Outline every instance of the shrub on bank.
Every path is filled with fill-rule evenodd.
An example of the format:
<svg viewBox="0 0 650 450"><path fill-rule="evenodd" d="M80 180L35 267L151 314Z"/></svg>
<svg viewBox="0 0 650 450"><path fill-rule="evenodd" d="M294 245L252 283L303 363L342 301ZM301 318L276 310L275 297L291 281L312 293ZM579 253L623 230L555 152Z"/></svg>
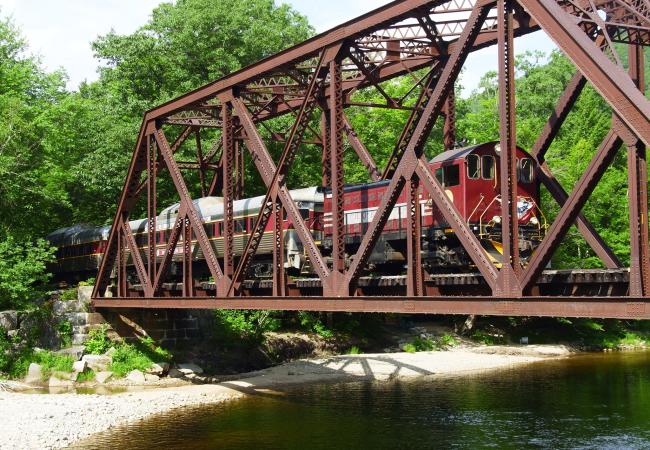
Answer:
<svg viewBox="0 0 650 450"><path fill-rule="evenodd" d="M153 366L154 363L167 362L171 360L172 356L168 351L156 345L150 337L141 338L137 343L132 344L126 343L120 343L115 347L115 351L112 356L113 361L109 369L118 377L122 377L133 370L145 371Z"/></svg>

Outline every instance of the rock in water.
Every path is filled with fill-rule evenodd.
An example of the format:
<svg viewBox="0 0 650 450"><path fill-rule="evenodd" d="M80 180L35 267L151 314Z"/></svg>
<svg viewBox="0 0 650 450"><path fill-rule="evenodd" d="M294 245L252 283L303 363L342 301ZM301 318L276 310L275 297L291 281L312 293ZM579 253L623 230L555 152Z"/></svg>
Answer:
<svg viewBox="0 0 650 450"><path fill-rule="evenodd" d="M145 374L145 381L148 382L156 382L160 380L160 377L156 375L150 374Z"/></svg>
<svg viewBox="0 0 650 450"><path fill-rule="evenodd" d="M95 374L95 379L98 383L103 384L107 383L113 376L113 373L109 371L103 371Z"/></svg>
<svg viewBox="0 0 650 450"><path fill-rule="evenodd" d="M144 373L138 370L133 370L127 374L126 379L130 382L134 384L138 384L140 385L145 383L146 381Z"/></svg>
<svg viewBox="0 0 650 450"><path fill-rule="evenodd" d="M185 375L182 372L175 368L171 368L168 373L168 376L171 378L181 378Z"/></svg>
<svg viewBox="0 0 650 450"><path fill-rule="evenodd" d="M56 376L52 376L49 380L49 387L70 387L74 386L74 382L72 380L68 379L62 379Z"/></svg>
<svg viewBox="0 0 650 450"><path fill-rule="evenodd" d="M96 372L105 371L109 366L112 362L112 358L107 356L101 355L85 355L81 360L86 362L88 367L89 367Z"/></svg>
<svg viewBox="0 0 650 450"><path fill-rule="evenodd" d="M17 311L4 311L0 313L0 327L4 328L4 330L8 332L14 330L18 329L18 316Z"/></svg>
<svg viewBox="0 0 650 450"><path fill-rule="evenodd" d="M32 362L29 366L27 374L24 381L29 384L38 383L42 382L42 367L38 364Z"/></svg>
<svg viewBox="0 0 650 450"><path fill-rule="evenodd" d="M183 363L185 364L180 364L178 365L178 369L182 374L186 375L197 374L202 374L204 370L200 367L194 364L190 363Z"/></svg>

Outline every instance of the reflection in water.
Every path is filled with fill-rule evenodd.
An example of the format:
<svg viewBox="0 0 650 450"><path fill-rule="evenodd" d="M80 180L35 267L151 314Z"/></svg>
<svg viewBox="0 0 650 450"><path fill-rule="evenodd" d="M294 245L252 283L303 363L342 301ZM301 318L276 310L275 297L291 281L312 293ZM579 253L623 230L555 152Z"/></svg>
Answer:
<svg viewBox="0 0 650 450"><path fill-rule="evenodd" d="M163 447L210 449L384 449L475 448L650 448L650 352L584 356L530 365L526 367L454 378L431 378L385 383L357 383L305 386L289 390L284 397L262 395L223 405L172 413L134 425L102 434L79 445L84 448L118 448L151 449Z"/></svg>

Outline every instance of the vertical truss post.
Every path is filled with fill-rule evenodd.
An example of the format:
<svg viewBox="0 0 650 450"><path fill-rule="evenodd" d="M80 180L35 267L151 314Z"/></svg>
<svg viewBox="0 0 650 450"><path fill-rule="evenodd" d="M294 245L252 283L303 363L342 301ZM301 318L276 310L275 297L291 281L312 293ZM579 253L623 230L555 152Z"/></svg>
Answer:
<svg viewBox="0 0 650 450"><path fill-rule="evenodd" d="M456 108L455 93L453 87L445 103L444 110L445 119L443 131L444 150L451 150L455 147L456 139Z"/></svg>
<svg viewBox="0 0 650 450"><path fill-rule="evenodd" d="M329 103L330 129L330 166L332 201L333 244L332 253L333 262L332 273L342 274L345 269L345 245L344 198L343 135L344 128L343 109L342 74L341 63L334 59L329 65L330 79L330 99Z"/></svg>
<svg viewBox="0 0 650 450"><path fill-rule="evenodd" d="M245 171L244 154L241 143L239 141L235 141L235 172L236 176L234 196L235 199L242 199L244 194L245 180Z"/></svg>
<svg viewBox="0 0 650 450"><path fill-rule="evenodd" d="M196 128L195 133L196 146L197 156L197 160L199 171L199 175L201 191L201 196L205 198L208 194L208 187L206 184L206 175L205 171L206 167L206 163L203 157L202 146L200 132L200 128Z"/></svg>
<svg viewBox="0 0 650 450"><path fill-rule="evenodd" d="M281 203L276 197L274 200L274 236L275 242L273 254L273 296L282 297L286 295L286 279L284 265L284 257L285 253L284 240L283 217L283 208Z"/></svg>
<svg viewBox="0 0 650 450"><path fill-rule="evenodd" d="M330 115L328 110L324 110L321 115L321 130L323 146L322 159L322 186L327 187L331 186L332 176L331 178L330 143L330 132L331 134Z"/></svg>
<svg viewBox="0 0 650 450"><path fill-rule="evenodd" d="M186 297L192 297L194 294L194 284L192 266L192 229L190 219L186 217L183 226L183 295Z"/></svg>
<svg viewBox="0 0 650 450"><path fill-rule="evenodd" d="M235 190L233 184L233 172L235 148L232 109L229 103L223 102L222 108L222 174L224 210L223 219L223 233L224 276L227 281L232 278L234 269L233 246L234 222L234 216L233 203L235 194Z"/></svg>
<svg viewBox="0 0 650 450"><path fill-rule="evenodd" d="M408 184L408 193L407 197L408 201L407 212L408 231L407 240L407 296L411 297L424 295L423 272L421 254L421 207L419 197L419 180L416 174L413 174Z"/></svg>
<svg viewBox="0 0 650 450"><path fill-rule="evenodd" d="M147 172L147 182L148 186L147 195L148 223L148 243L147 266L149 279L153 281L156 276L156 263L157 235L156 231L157 225L156 183L157 179L157 149L154 136L148 134L147 139L147 159L148 163Z"/></svg>
<svg viewBox="0 0 650 450"><path fill-rule="evenodd" d="M630 265L630 295L636 297L650 296L650 267L648 227L648 185L646 151L645 144L639 139L635 144L627 146L628 171L628 182L631 248ZM634 82L641 91L645 92L644 61L643 47L636 45L629 45L628 50L629 72Z"/></svg>
<svg viewBox="0 0 650 450"><path fill-rule="evenodd" d="M117 234L117 266L116 270L117 274L117 297L121 297L123 298L127 297L127 279L126 266L127 264L125 250L125 244L121 227L118 227Z"/></svg>
<svg viewBox="0 0 650 450"><path fill-rule="evenodd" d="M499 107L500 129L500 164L501 216L503 259L499 287L502 295L511 296L520 296L521 292L517 277L521 269L519 259L518 236L517 191L517 171L515 119L514 77L513 18L513 6L511 0L498 0L498 43L499 65Z"/></svg>

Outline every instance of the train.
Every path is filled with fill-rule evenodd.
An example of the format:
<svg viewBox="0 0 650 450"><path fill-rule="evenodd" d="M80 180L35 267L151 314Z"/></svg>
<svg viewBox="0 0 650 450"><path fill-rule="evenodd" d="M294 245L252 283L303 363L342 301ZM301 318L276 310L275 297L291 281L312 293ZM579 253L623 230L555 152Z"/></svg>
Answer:
<svg viewBox="0 0 650 450"><path fill-rule="evenodd" d="M498 174L500 150L498 141L445 151L431 160L429 165L448 197L481 243L494 265L498 267L502 264L500 184ZM111 226L77 225L56 230L45 238L56 248L56 261L50 269L58 279L82 280L96 275L106 248ZM464 272L474 270L473 263L455 233L426 192L420 189L419 200L421 211L421 257L424 268L431 272ZM517 217L519 228L519 249L521 260L525 263L545 235L547 223L540 206L539 183L535 175L535 160L524 150L517 146ZM356 253L372 221L390 180L345 186L344 192L345 254L348 265ZM405 271L408 228L406 190L403 191L393 209L368 261L369 269L374 273L393 275ZM320 187L309 187L290 191L302 218L324 256L330 260L332 248L332 190ZM217 258L222 258L224 250L223 201L222 197L205 197L193 201ZM233 247L235 263L244 249L264 200L262 196L233 201L234 221ZM290 275L314 275L299 237L285 212L282 225L284 232L285 268ZM275 225L271 217L247 276L260 279L271 277ZM161 261L180 206L176 204L163 210L157 218L156 235L156 256ZM148 219L130 221L130 227L137 245L143 253L148 246ZM191 246L194 276L210 278L201 249L193 236ZM170 277L181 277L184 246L181 236L173 256ZM135 280L135 271L128 257L127 268Z"/></svg>

